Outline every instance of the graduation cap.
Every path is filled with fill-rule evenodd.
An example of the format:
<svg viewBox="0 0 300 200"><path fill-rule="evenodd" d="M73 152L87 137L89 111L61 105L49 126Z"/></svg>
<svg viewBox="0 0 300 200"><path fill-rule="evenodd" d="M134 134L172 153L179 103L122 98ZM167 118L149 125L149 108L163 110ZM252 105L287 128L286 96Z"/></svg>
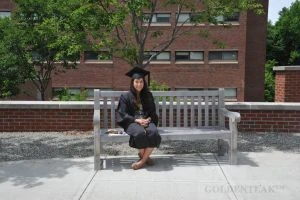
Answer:
<svg viewBox="0 0 300 200"><path fill-rule="evenodd" d="M139 67L134 67L134 68L127 72L126 75L127 76L133 78L131 79L136 79L143 78L148 75L148 86L150 83L150 72Z"/></svg>

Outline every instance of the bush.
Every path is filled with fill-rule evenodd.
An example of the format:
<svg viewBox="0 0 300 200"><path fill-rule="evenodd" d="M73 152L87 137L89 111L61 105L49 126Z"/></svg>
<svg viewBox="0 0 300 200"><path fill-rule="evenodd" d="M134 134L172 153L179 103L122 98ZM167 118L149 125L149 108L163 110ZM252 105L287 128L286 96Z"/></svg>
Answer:
<svg viewBox="0 0 300 200"><path fill-rule="evenodd" d="M87 95L88 97L87 90L83 90L79 92L81 93L72 93L68 88L64 88L61 90L59 90L55 92L54 96L57 96L60 101L83 101L87 100Z"/></svg>
<svg viewBox="0 0 300 200"><path fill-rule="evenodd" d="M170 87L164 83L161 84L154 80L151 80L150 83L149 89L152 91L166 91L170 90Z"/></svg>

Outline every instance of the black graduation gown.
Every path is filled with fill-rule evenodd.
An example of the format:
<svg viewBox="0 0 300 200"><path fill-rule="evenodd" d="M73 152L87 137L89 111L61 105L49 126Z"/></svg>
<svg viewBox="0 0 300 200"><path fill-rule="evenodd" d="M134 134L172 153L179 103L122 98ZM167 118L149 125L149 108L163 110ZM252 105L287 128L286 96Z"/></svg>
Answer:
<svg viewBox="0 0 300 200"><path fill-rule="evenodd" d="M145 118L151 117L151 122L148 127L145 128L139 124L135 123L135 112L136 114L135 97L133 92L129 91L126 93L121 95L119 101L117 112L117 121L118 125L122 127L126 133L130 135L129 146L134 148L141 149L149 147L159 147L161 140L160 136L157 129L158 117L156 113L155 105L153 96L150 92L144 97L141 96L141 101Z"/></svg>

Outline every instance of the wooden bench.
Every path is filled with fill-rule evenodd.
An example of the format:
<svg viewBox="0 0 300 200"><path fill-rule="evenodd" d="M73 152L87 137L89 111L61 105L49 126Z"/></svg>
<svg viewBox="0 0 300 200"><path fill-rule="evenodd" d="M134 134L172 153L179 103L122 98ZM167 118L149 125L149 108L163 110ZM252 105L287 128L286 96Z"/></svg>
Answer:
<svg viewBox="0 0 300 200"><path fill-rule="evenodd" d="M229 164L237 164L237 123L240 122L240 114L236 112L232 112L227 110L224 105L224 88L219 90L195 91L152 91L155 100L156 108L159 119L158 129L163 141L166 140L189 140L187 141L202 139L214 139L218 140L218 147L219 151L223 140L228 140L228 148ZM116 121L116 109L120 95L127 91L101 91L95 88L94 93L94 114L93 118L94 132L94 170L101 169L100 165L102 158L100 160L101 144L107 142L128 142L130 136L118 134L106 134L107 130L118 128ZM225 117L228 117L229 128L225 128Z"/></svg>

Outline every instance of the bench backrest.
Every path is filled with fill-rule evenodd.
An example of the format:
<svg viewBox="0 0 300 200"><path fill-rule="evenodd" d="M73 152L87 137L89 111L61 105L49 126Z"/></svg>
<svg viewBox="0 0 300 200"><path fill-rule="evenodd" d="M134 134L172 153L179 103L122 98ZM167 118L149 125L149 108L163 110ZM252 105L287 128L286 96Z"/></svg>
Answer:
<svg viewBox="0 0 300 200"><path fill-rule="evenodd" d="M160 121L159 124L160 127L199 127L197 128L213 126L224 126L224 117L219 110L224 107L224 89L220 88L219 90L191 91L151 91L155 99L156 111L159 116ZM94 89L94 110L98 110L102 112L100 115L101 119L103 116L103 129L116 128L116 113L115 113L120 95L127 92L125 91L101 91L98 89Z"/></svg>

